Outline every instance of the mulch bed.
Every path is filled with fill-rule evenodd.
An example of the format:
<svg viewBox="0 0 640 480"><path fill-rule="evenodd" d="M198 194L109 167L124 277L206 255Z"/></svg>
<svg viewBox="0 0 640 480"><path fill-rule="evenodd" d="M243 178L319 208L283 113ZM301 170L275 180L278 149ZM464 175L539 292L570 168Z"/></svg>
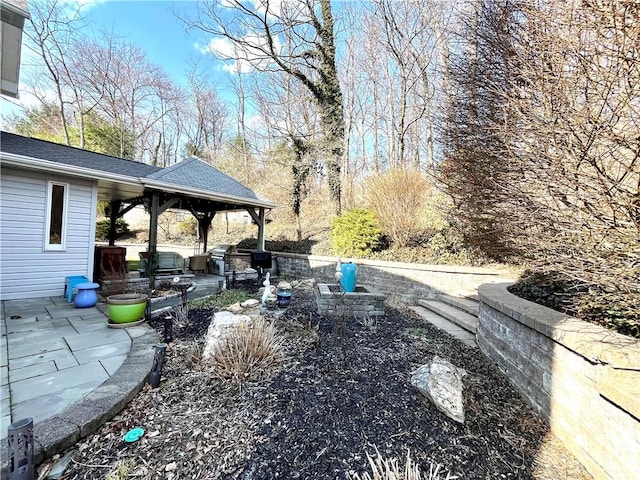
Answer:
<svg viewBox="0 0 640 480"><path fill-rule="evenodd" d="M140 479L348 479L350 474L369 472L367 453L374 454L376 448L385 456L405 460L407 453L428 472L430 464L441 464L443 470L462 479L530 479L591 478L547 430L546 425L523 401L494 366L476 349L465 345L423 321L408 309L388 307L387 316L373 325L349 319L344 330L334 328L329 320L318 316L313 291L295 290L291 306L280 316L267 316L287 339L287 357L275 372L238 383L223 381L206 373L200 361L202 338L210 321L212 310L191 310L188 321L175 326L160 389L145 388L122 412L95 433L77 444L64 479L126 478L126 474ZM466 423L460 424L450 420L410 385L410 373L436 354L467 370L465 382ZM146 434L138 442L127 444L122 439L129 428L143 426ZM151 323L162 332L160 321Z"/></svg>

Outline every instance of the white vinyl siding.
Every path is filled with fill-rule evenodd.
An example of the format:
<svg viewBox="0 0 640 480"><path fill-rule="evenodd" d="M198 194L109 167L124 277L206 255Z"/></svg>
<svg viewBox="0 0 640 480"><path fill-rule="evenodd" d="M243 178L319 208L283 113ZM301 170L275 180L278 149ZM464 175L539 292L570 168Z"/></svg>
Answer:
<svg viewBox="0 0 640 480"><path fill-rule="evenodd" d="M0 194L0 300L54 296L62 296L64 289L64 277L71 275L92 275L93 269L94 225L97 200L97 187L94 182L61 177L46 176L35 173L20 172L2 167L1 173ZM46 243L47 199L47 181L67 185L66 245L64 250L43 250Z"/></svg>

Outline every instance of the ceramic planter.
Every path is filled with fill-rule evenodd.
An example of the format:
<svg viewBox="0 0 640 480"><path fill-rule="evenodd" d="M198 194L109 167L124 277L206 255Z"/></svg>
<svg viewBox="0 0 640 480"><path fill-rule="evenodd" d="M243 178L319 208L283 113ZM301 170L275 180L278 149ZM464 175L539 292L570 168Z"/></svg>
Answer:
<svg viewBox="0 0 640 480"><path fill-rule="evenodd" d="M290 303L292 294L292 292L288 291L279 291L277 294L277 303L279 307L284 308L288 307Z"/></svg>
<svg viewBox="0 0 640 480"><path fill-rule="evenodd" d="M143 294L131 293L133 294L118 294L107 297L107 310L109 318L113 323L122 324L131 323L140 320L143 316L147 305L148 299L147 295Z"/></svg>

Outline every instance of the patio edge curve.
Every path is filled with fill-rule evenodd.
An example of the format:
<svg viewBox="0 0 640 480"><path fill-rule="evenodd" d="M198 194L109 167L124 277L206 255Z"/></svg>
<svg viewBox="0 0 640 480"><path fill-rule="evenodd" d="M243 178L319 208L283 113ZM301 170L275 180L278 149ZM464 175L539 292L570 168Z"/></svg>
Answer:
<svg viewBox="0 0 640 480"><path fill-rule="evenodd" d="M131 338L131 347L126 359L117 371L94 390L56 415L35 424L33 428L34 449L33 454L33 464L37 465L46 459L71 447L81 439L92 433L122 410L136 395L143 388L152 365L156 345L159 341L159 335L149 326L145 324L125 329ZM8 478L8 445L4 444L1 451L2 463L0 473L1 478Z"/></svg>

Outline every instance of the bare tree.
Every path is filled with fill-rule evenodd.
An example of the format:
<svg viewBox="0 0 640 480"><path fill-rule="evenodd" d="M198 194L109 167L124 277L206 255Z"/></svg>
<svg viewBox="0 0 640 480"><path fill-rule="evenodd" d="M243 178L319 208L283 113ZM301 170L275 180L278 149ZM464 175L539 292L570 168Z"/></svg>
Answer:
<svg viewBox="0 0 640 480"><path fill-rule="evenodd" d="M434 123L436 94L443 82L439 65L445 15L445 2L395 2L387 0L375 0L367 7L358 4L347 10L348 25L346 42L348 46L341 71L345 88L345 103L349 108L348 113L357 115L353 124L359 139L355 144L358 150L367 151L372 158L371 167L375 171L394 166L429 167L432 171L436 160Z"/></svg>
<svg viewBox="0 0 640 480"><path fill-rule="evenodd" d="M124 158L133 158L140 161L157 162L153 155L155 141L149 142L151 131L167 116L168 97L175 96L173 85L164 71L149 61L143 51L136 45L121 40L110 34L104 34L99 41L86 40L79 48L79 61L75 64L76 76L87 96L93 100L99 113L111 121L120 134L120 156Z"/></svg>
<svg viewBox="0 0 640 480"><path fill-rule="evenodd" d="M52 84L55 91L57 105L59 110L63 134L66 144L71 146L71 141L67 116L67 107L69 100L66 94L69 87L77 94L70 72L69 64L74 50L74 37L81 25L82 20L79 9L74 9L64 2L57 0L44 0L30 4L29 28L25 29L25 34L29 40L27 44L43 61L46 78ZM43 104L47 103L47 98L41 98ZM34 83L41 83L36 78ZM35 90L36 96L41 97Z"/></svg>
<svg viewBox="0 0 640 480"><path fill-rule="evenodd" d="M301 217L304 200L311 190L315 180L314 175L318 172L316 154L322 144L322 137L317 131L317 110L308 96L304 95L304 87L287 74L282 73L272 76L268 84L258 82L252 86L252 94L261 117L262 122L266 125L266 137L277 140L268 151L268 164L265 168L274 168L287 174L269 178L271 184L275 189L288 193L284 199L290 208L295 220L297 240L301 240L303 236ZM254 132L254 137L259 139L258 132Z"/></svg>
<svg viewBox="0 0 640 480"><path fill-rule="evenodd" d="M640 256L638 246L640 235L640 139L637 134L640 115L640 5L632 2L597 1L545 2L538 3L514 0L500 3L479 1L465 53L453 61L451 114L449 128L452 149L448 153L447 179L461 212L485 220L486 234L480 245L495 252L496 241L544 270L555 270L572 279L614 289L640 292Z"/></svg>
<svg viewBox="0 0 640 480"><path fill-rule="evenodd" d="M336 49L333 17L330 0L311 0L303 2L283 2L271 3L265 0L257 2L255 8L239 0L212 1L206 5L199 5L200 11L197 19L184 19L189 27L196 28L231 42L232 49L215 49L218 56L248 65L260 72L284 72L303 84L314 99L320 112L320 127L323 133L322 149L331 198L338 213L341 207L341 180L340 175L344 144L344 121L341 90L336 67Z"/></svg>

